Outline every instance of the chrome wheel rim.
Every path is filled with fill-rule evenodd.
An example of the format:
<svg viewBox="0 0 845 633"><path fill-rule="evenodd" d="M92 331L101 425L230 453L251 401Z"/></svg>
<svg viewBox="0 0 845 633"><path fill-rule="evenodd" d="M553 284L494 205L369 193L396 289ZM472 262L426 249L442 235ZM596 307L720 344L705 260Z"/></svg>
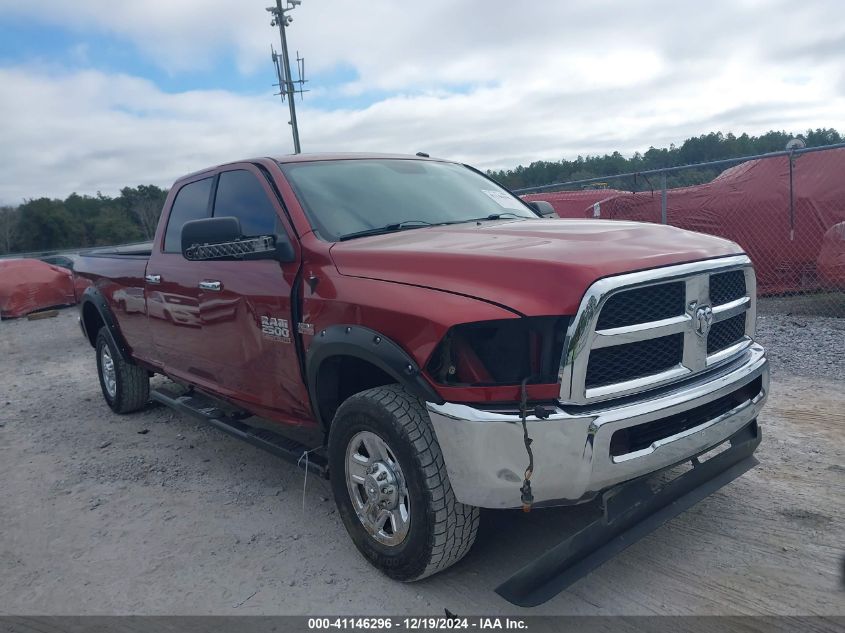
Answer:
<svg viewBox="0 0 845 633"><path fill-rule="evenodd" d="M101 367L101 374L106 391L110 398L114 398L116 394L116 372L114 362L110 352L108 346L104 345L100 353Z"/></svg>
<svg viewBox="0 0 845 633"><path fill-rule="evenodd" d="M352 503L358 517L368 534L379 543L389 546L396 546L402 543L407 536L410 524L411 507L405 479L395 454L383 439L371 431L361 431L353 436L347 447L346 456L346 482Z"/></svg>

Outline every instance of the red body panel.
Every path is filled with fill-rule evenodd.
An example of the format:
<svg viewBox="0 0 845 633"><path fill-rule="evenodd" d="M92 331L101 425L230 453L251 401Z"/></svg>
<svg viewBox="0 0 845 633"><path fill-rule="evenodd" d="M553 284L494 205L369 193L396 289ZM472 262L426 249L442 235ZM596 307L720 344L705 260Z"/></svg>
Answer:
<svg viewBox="0 0 845 633"><path fill-rule="evenodd" d="M142 257L90 258L82 257L75 275L86 280L98 290L109 304L131 353L136 358L146 364L155 367L159 366L155 347L152 340L147 315L147 304L144 294L144 277L148 260Z"/></svg>
<svg viewBox="0 0 845 633"><path fill-rule="evenodd" d="M609 275L740 253L740 249L732 242L666 226L589 220L538 220L528 221L503 221L419 229L335 244L330 252L341 274L432 287L501 303L526 316L573 315L586 288L596 280Z"/></svg>
<svg viewBox="0 0 845 633"><path fill-rule="evenodd" d="M315 333L333 324L360 324L375 330L392 339L405 349L420 366L424 365L434 348L448 329L454 324L469 321L517 318L516 314L497 305L439 290L340 275L331 263L325 260L322 266L306 265L305 279L315 278L317 282L313 292L306 286L303 304L303 321L314 325ZM304 243L306 256L313 262L319 257L317 250L309 251L307 246L328 250L328 244L320 243L311 234ZM310 342L306 336L306 348Z"/></svg>
<svg viewBox="0 0 845 633"><path fill-rule="evenodd" d="M586 288L599 278L613 274L739 253L740 249L731 242L669 227L622 222L546 220L498 221L419 229L331 244L316 237L294 193L274 160L261 158L247 163L235 163L185 177L171 189L146 269L143 260L117 257L83 258L82 275L94 281L111 306L134 356L153 368L224 397L257 414L288 424L316 425L297 355L296 336L306 351L321 329L334 325L364 325L395 341L422 368L450 326L462 323L529 316L574 314ZM259 173L254 165L262 166L281 198L282 206L268 183L267 190L296 251L296 262L284 264L269 260L188 262L179 253L161 253L164 231L174 196L182 184L234 167ZM513 402L519 398L519 386L485 387L448 387L432 385L445 400L467 402ZM269 339L262 332L262 316L284 319L290 328L290 342ZM529 386L530 398L548 400L557 397L558 384ZM283 160L364 159L373 155L291 156ZM197 287L200 280L221 280L222 292L204 292ZM291 299L301 303L302 334L298 334ZM144 273L160 274L162 283L151 285L144 281Z"/></svg>

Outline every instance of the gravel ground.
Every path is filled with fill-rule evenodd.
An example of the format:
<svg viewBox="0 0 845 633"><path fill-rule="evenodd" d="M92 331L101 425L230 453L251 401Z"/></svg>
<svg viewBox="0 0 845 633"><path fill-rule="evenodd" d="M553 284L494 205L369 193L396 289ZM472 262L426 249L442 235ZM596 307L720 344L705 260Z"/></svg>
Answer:
<svg viewBox="0 0 845 633"><path fill-rule="evenodd" d="M757 336L762 345L766 347L773 375L794 375L845 380L845 318L810 316L795 316L787 314L759 314L757 324Z"/></svg>
<svg viewBox="0 0 845 633"><path fill-rule="evenodd" d="M556 543L595 511L592 507L531 512L484 512L477 545L466 559L445 573L411 585L393 582L372 569L354 549L337 517L328 484L286 463L165 408L153 406L132 416L115 416L102 401L92 351L80 334L71 308L48 320L1 322L0 329L0 614L442 614L444 607L461 614L529 614L501 600L491 589L532 557ZM767 317L760 322L760 336L770 346L774 369L772 396L762 420L764 435L759 466L622 553L531 614L845 614L845 594L841 579L845 521L845 392L842 388L842 324L809 317Z"/></svg>

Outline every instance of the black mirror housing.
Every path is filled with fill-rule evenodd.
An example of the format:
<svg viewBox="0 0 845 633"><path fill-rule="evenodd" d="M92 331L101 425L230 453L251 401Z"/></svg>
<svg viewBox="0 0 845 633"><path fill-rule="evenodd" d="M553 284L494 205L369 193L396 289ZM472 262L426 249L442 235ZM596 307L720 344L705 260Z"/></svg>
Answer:
<svg viewBox="0 0 845 633"><path fill-rule="evenodd" d="M240 223L236 217L214 217L188 221L184 224L181 233L181 245L183 256L190 259L186 252L193 247L207 245L218 244L237 241L242 237Z"/></svg>
<svg viewBox="0 0 845 633"><path fill-rule="evenodd" d="M546 218L556 218L558 217L551 203L539 200L541 201L530 201L526 202L539 216Z"/></svg>
<svg viewBox="0 0 845 633"><path fill-rule="evenodd" d="M277 260L282 263L288 263L296 260L296 253L286 233L276 237L275 252Z"/></svg>

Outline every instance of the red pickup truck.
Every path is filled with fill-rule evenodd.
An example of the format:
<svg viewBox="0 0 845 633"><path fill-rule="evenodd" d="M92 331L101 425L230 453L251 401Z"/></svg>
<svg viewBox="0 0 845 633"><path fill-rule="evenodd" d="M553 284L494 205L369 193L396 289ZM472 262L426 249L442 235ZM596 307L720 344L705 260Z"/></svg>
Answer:
<svg viewBox="0 0 845 633"><path fill-rule="evenodd" d="M524 569L498 590L518 604L536 604L554 594L646 529L653 528L752 466L760 434L756 419L769 390L765 352L755 341L755 276L750 261L734 242L660 225L546 218L547 203L525 203L472 167L421 155L331 154L262 158L217 166L179 179L170 190L153 243L140 247L94 251L80 258L75 271L92 282L81 302L81 327L94 349L105 402L118 414L142 409L151 399L203 418L223 430L329 477L340 515L355 545L374 565L395 579L416 580L447 568L465 555L474 542L481 508L536 508L601 500L603 517ZM694 467L656 492L648 477L685 462ZM150 391L153 374L169 377L168 385Z"/></svg>

